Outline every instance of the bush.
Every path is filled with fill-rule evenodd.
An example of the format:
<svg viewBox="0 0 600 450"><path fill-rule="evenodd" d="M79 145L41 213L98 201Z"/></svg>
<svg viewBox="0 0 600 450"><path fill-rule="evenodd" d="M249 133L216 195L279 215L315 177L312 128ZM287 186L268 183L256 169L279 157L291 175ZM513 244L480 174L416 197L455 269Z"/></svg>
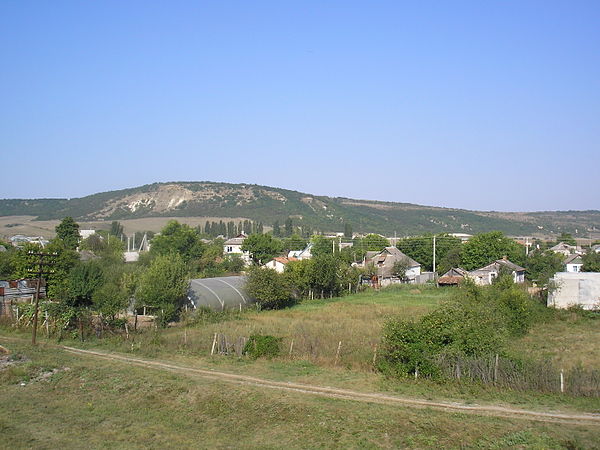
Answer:
<svg viewBox="0 0 600 450"><path fill-rule="evenodd" d="M254 359L261 357L272 358L278 356L280 353L280 343L282 339L269 335L264 335L254 334L256 335L251 335L242 352Z"/></svg>
<svg viewBox="0 0 600 450"><path fill-rule="evenodd" d="M255 299L262 309L277 309L289 306L293 303L293 296L285 277L272 269L255 267L249 271L246 288L250 296Z"/></svg>
<svg viewBox="0 0 600 450"><path fill-rule="evenodd" d="M539 305L510 279L502 279L493 286L484 288L465 281L455 297L432 312L424 316L417 322L410 322L400 319L390 319L384 327L381 358L378 364L378 369L391 375L406 376L418 371L421 376L436 377L443 373L440 360L450 358L480 358L501 353L509 336L526 334L534 319Z"/></svg>

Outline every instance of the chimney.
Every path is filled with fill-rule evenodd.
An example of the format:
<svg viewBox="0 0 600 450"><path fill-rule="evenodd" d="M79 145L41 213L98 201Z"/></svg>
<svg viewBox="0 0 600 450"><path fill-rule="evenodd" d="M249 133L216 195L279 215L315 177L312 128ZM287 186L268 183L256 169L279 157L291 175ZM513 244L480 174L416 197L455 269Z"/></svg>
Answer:
<svg viewBox="0 0 600 450"><path fill-rule="evenodd" d="M508 260L507 255L504 255L502 259L505 261L507 261Z"/></svg>

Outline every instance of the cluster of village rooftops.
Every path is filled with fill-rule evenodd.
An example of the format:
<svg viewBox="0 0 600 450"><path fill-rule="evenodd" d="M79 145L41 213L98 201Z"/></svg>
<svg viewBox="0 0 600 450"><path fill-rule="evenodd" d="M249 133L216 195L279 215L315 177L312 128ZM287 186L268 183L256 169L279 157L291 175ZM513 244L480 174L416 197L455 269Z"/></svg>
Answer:
<svg viewBox="0 0 600 450"><path fill-rule="evenodd" d="M433 272L422 271L422 265L394 246L388 246L379 251L368 251L361 262L352 263L357 267L370 268L373 274L371 278L366 278L361 282L379 287L383 287L398 283L410 283L419 284L436 279L439 285L457 285L468 278L478 285L490 285L502 273L511 274L515 283L524 283L526 269L505 258L497 260L477 269L468 271L459 267L452 268L437 278ZM565 256L564 271L556 274L552 281L556 290L549 298L548 303L556 307L565 307L576 304L592 309L600 305L600 273L582 272L584 250L578 246L561 242L549 249ZM282 274L289 262L311 259L313 243L308 243L304 249L291 251L286 255L278 256L265 263L264 267L270 268ZM223 244L223 255L238 255L246 265L252 264L249 252L242 249L244 242L248 236L242 233L235 237L225 240ZM0 297L9 293L16 295L21 291L29 293L33 286L24 280L20 283L0 281ZM140 250L149 250L148 240L144 239L139 249L135 244L129 242L124 257L127 262L138 260ZM25 242L32 242L44 246L48 241L41 237L29 237L18 235L10 239L12 244L17 246ZM399 277L395 268L400 261L404 267L403 276ZM95 230L79 230L82 238L89 237ZM453 235L464 241L468 240L470 235L461 233ZM340 239L338 245L340 249L353 244ZM600 254L600 245L595 245L588 250Z"/></svg>

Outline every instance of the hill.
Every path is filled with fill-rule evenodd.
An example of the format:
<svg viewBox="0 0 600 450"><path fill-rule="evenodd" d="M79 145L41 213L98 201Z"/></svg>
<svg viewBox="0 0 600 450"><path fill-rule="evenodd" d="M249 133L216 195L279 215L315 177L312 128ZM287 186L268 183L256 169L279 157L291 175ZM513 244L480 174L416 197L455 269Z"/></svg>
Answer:
<svg viewBox="0 0 600 450"><path fill-rule="evenodd" d="M262 222L269 227L276 219L282 223L288 217L294 218L296 224L306 224L316 230L329 231L342 231L345 222L352 224L354 231L369 231L387 234L410 235L432 232L452 232L475 233L493 230L500 230L511 235L546 235L563 232L578 233L587 237L588 230L598 230L600 226L600 211L556 211L517 213L475 211L400 203L312 195L295 191L258 185L209 182L171 182L151 184L133 188L94 194L86 197L67 199L0 199L0 216L34 216L39 220L51 220L71 216L80 221L104 221L134 219L153 217L199 217L246 218Z"/></svg>

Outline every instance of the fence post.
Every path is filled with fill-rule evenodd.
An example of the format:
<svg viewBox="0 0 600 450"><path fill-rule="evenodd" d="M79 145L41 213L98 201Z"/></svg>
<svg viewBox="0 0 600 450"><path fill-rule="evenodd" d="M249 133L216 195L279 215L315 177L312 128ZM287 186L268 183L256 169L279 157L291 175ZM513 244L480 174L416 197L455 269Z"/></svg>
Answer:
<svg viewBox="0 0 600 450"><path fill-rule="evenodd" d="M498 373L499 356L497 353L495 357L494 374L494 383L497 383Z"/></svg>
<svg viewBox="0 0 600 450"><path fill-rule="evenodd" d="M415 371L414 375L415 381L418 377L419 372L418 367L418 363L415 367Z"/></svg>
<svg viewBox="0 0 600 450"><path fill-rule="evenodd" d="M214 335L211 351L211 355L215 354L214 353L215 348L217 340L217 333L214 334Z"/></svg>
<svg viewBox="0 0 600 450"><path fill-rule="evenodd" d="M560 389L561 393L564 393L564 374L563 369L561 369L560 374Z"/></svg>
<svg viewBox="0 0 600 450"><path fill-rule="evenodd" d="M289 351L289 355L291 358L293 349L294 344L294 340L292 338Z"/></svg>
<svg viewBox="0 0 600 450"><path fill-rule="evenodd" d="M372 363L374 367L376 363L377 353L377 346L378 348L377 342L374 347L374 351Z"/></svg>
<svg viewBox="0 0 600 450"><path fill-rule="evenodd" d="M334 365L337 366L338 361L341 348L342 342L343 341L339 341L338 347L337 348L335 360Z"/></svg>

